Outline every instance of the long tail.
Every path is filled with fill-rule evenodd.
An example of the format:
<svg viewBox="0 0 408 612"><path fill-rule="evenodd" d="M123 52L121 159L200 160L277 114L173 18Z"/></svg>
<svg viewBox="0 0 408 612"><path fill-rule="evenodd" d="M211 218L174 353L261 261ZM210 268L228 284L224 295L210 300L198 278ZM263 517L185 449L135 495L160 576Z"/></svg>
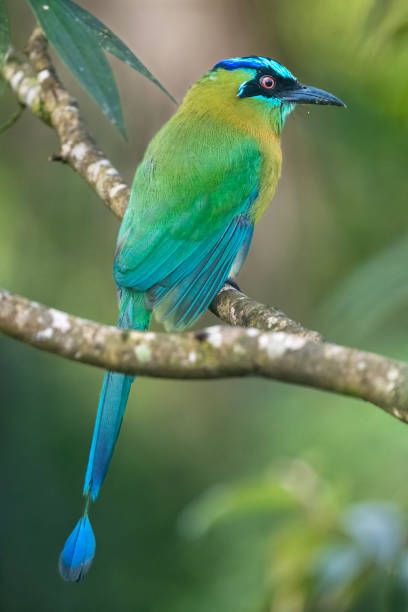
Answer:
<svg viewBox="0 0 408 612"><path fill-rule="evenodd" d="M68 538L59 559L59 571L64 580L78 582L82 580L90 567L95 553L95 539L88 515L90 503L95 501L107 472L109 465L120 430L130 390L134 377L107 371L103 382L85 478L83 492L85 503L83 514ZM121 295L118 327L142 330L146 330L150 324L151 314L146 308L144 294L127 289L123 289Z"/></svg>

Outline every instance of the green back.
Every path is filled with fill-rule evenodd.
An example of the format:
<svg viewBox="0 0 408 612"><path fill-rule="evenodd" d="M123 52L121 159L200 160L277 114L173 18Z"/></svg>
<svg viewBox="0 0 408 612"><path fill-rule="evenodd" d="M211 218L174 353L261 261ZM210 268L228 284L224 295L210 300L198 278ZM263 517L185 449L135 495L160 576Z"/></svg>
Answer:
<svg viewBox="0 0 408 612"><path fill-rule="evenodd" d="M152 140L135 175L129 204L119 233L117 254L115 262L115 278L119 286L132 286L142 290L148 289L167 275L169 267L165 266L156 271L169 252L174 252L173 266L182 262L202 243L203 247L219 234L239 213L247 213L258 192L261 167L261 155L255 142L232 127L222 125L210 117L192 117L185 112L179 111L159 132Z"/></svg>

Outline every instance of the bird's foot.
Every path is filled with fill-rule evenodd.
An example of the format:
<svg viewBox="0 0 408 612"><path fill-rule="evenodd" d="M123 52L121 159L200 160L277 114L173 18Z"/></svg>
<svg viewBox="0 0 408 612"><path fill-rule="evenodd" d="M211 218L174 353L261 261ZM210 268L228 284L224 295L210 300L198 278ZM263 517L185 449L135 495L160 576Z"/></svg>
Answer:
<svg viewBox="0 0 408 612"><path fill-rule="evenodd" d="M232 277L228 277L226 281L232 288L236 289L236 290L241 292L241 290L239 286L236 281Z"/></svg>

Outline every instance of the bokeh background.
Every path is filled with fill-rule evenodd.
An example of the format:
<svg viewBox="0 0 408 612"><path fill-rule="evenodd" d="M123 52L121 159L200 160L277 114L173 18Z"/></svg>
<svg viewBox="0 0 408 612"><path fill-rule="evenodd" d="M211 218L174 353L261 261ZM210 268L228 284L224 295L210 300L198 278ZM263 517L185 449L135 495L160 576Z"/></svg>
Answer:
<svg viewBox="0 0 408 612"><path fill-rule="evenodd" d="M0 610L139 610L144 612L407 611L408 564L405 550L408 502L408 427L368 404L319 392L256 379L209 382L187 382L140 379L134 384L117 450L92 518L97 538L97 555L87 580L81 585L64 584L57 573L57 559L65 537L78 518L82 506L81 486L103 372L94 368L71 363L3 337L0 341L1 435ZM284 170L276 197L257 231L240 283L247 294L280 308L333 340L408 361L408 171L408 8L405 0L290 0L77 0L116 32L179 100L194 81L222 58L253 54L272 56L288 66L302 81L329 90L346 101L349 109L300 107L289 119L283 135ZM26 112L14 127L0 137L0 281L7 289L72 313L109 324L117 318L111 267L118 222L83 181L66 167L46 161L57 148L55 133ZM78 98L93 134L129 182L150 138L174 111L174 106L154 85L113 59L123 103L129 139L125 143L57 60L62 78ZM14 42L22 47L33 26L33 17L23 0L9 0ZM9 93L0 101L0 119L5 120L16 106ZM217 322L209 314L201 324Z"/></svg>

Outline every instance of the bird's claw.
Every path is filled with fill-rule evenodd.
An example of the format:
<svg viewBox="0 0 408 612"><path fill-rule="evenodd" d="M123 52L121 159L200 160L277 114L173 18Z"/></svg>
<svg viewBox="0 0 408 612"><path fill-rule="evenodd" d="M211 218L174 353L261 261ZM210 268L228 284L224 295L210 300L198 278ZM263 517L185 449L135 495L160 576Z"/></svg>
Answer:
<svg viewBox="0 0 408 612"><path fill-rule="evenodd" d="M239 286L235 280L231 277L228 277L226 281L229 285L238 291L242 292Z"/></svg>

